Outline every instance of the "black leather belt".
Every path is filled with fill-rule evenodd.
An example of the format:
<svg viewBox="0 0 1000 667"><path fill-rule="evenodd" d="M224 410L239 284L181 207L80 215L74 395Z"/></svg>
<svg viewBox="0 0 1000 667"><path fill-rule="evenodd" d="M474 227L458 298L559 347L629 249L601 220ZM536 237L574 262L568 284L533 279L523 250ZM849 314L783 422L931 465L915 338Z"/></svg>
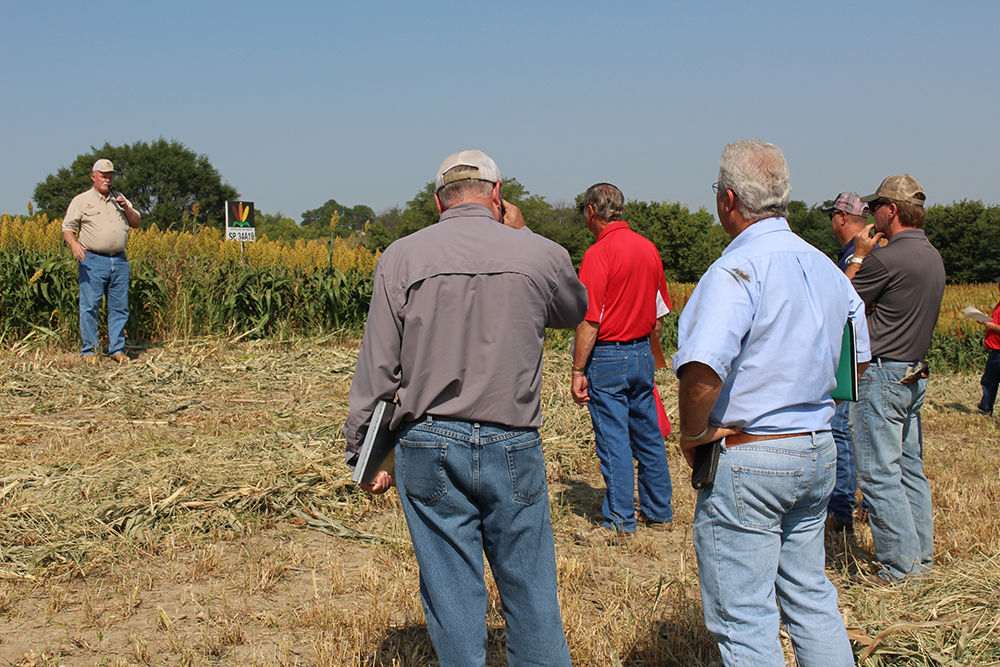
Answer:
<svg viewBox="0 0 1000 667"><path fill-rule="evenodd" d="M647 342L649 341L649 335L646 336L624 341L599 340L595 342L595 346L629 345Z"/></svg>
<svg viewBox="0 0 1000 667"><path fill-rule="evenodd" d="M88 249L87 251L93 254L109 258L117 258L123 255L125 252L109 253L104 253L96 251L90 250Z"/></svg>

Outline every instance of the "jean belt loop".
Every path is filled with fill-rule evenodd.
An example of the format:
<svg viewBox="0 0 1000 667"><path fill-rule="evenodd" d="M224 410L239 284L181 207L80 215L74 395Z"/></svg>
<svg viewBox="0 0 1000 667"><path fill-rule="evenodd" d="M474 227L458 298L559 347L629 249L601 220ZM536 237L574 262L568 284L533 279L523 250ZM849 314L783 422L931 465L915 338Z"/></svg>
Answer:
<svg viewBox="0 0 1000 667"><path fill-rule="evenodd" d="M877 364L880 369L882 368L882 361L880 357L876 359Z"/></svg>
<svg viewBox="0 0 1000 667"><path fill-rule="evenodd" d="M431 424L433 423L433 416L429 414L427 414L425 419L426 423Z"/></svg>

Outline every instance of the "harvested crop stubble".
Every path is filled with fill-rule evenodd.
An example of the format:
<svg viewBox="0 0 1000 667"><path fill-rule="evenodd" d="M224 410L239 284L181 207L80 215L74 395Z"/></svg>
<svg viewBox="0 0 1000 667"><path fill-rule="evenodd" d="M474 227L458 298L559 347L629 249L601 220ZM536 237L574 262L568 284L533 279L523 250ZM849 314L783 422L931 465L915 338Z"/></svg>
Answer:
<svg viewBox="0 0 1000 667"><path fill-rule="evenodd" d="M435 665L419 601L416 564L395 490L372 498L349 483L341 433L357 350L357 336L341 332L323 339L253 342L216 339L132 349L133 363L86 368L77 355L23 344L0 354L0 664L96 665ZM936 374L932 376L924 415L925 459L936 506L936 568L918 584L899 588L869 589L849 583L850 574L873 568L870 530L860 524L853 539L828 545L828 572L840 592L840 603L859 657L867 655L864 665L1000 665L1000 562L1000 431L995 420L975 414L979 376ZM573 404L568 391L569 362L565 338L554 334L546 354L543 383L543 429L564 623L575 665L716 665L719 655L703 625L690 529L696 500L673 435L667 444L674 481L675 522L670 530L642 529L630 544L596 547L577 544L573 536L598 522L603 488L587 410ZM489 665L504 665L502 607L488 572ZM668 370L656 375L669 414L676 414L676 380Z"/></svg>

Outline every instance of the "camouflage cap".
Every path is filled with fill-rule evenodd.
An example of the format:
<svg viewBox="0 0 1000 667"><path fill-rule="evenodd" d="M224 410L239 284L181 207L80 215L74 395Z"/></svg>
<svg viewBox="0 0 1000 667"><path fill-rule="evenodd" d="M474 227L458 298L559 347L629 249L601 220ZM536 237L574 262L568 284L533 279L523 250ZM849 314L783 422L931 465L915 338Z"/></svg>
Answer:
<svg viewBox="0 0 1000 667"><path fill-rule="evenodd" d="M861 201L866 203L880 199L887 199L900 202L905 202L923 207L926 197L921 185L908 174L891 176L884 179L874 194L861 198Z"/></svg>

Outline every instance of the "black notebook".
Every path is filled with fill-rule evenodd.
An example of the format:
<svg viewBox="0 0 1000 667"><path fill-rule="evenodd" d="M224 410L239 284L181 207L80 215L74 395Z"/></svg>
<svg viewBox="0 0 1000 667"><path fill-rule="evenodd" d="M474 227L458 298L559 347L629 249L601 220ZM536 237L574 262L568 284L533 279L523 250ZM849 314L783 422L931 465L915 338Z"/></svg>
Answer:
<svg viewBox="0 0 1000 667"><path fill-rule="evenodd" d="M359 455L352 481L356 483L366 484L371 482L379 470L387 470L391 474L394 467L394 451L396 440L396 431L389 428L393 413L395 408L395 404L384 400L379 400L374 410Z"/></svg>

